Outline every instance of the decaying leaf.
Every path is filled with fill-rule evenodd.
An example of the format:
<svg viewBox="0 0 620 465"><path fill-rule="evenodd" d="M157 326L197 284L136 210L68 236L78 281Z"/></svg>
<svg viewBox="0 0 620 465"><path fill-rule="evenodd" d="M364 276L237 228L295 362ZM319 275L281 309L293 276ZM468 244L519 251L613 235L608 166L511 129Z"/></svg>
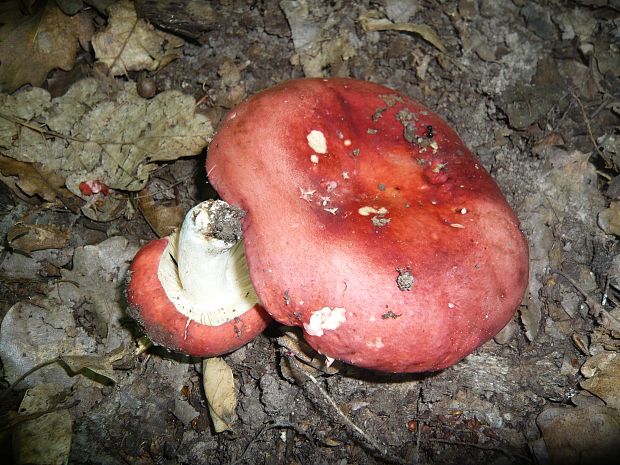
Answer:
<svg viewBox="0 0 620 465"><path fill-rule="evenodd" d="M111 75L125 75L129 71L147 70L152 71L159 69L177 58L179 54L175 50L184 44L183 40L173 35L157 30L145 21L137 17L133 2L122 0L110 8L108 28L93 36L92 45L98 60L106 64L110 70Z"/></svg>
<svg viewBox="0 0 620 465"><path fill-rule="evenodd" d="M117 382L114 372L113 363L121 359L125 353L124 347L120 346L108 354L100 355L62 355L59 358L71 376L81 374L105 384L112 384Z"/></svg>
<svg viewBox="0 0 620 465"><path fill-rule="evenodd" d="M412 33L418 35L423 39L428 42L440 51L445 53L446 49L441 39L431 27L425 24L401 23L396 23L384 18L375 18L368 14L364 14L359 16L358 20L365 31L387 31L389 30Z"/></svg>
<svg viewBox="0 0 620 465"><path fill-rule="evenodd" d="M529 298L521 309L522 320L526 326L528 339L535 338L542 312L539 294L544 284L541 279L548 273L549 268L561 268L562 256L552 255L554 251L561 250L561 226L571 224L582 224L592 230L596 227L591 212L602 207L604 200L596 186L597 175L594 166L588 162L589 155L578 151L568 152L556 147L549 147L550 166L532 182L538 187L536 191L527 196L520 209L523 227L526 232L530 246Z"/></svg>
<svg viewBox="0 0 620 465"><path fill-rule="evenodd" d="M232 371L226 362L220 356L203 360L203 385L215 431L219 433L230 429L236 420L237 395Z"/></svg>
<svg viewBox="0 0 620 465"><path fill-rule="evenodd" d="M606 407L598 407L592 406L585 408L549 408L541 413L537 418L537 423L542 433L551 465L574 465L590 463L613 463L617 456L617 447L620 436L620 414L617 410Z"/></svg>
<svg viewBox="0 0 620 465"><path fill-rule="evenodd" d="M327 66L333 75L346 74L345 70L347 61L358 53L354 45L356 39L354 21L347 17L347 11L333 12L329 13L316 10L316 5L311 6L307 0L280 0L280 6L289 24L296 53L291 61L302 66L305 77L323 77ZM320 13L328 14L327 18Z"/></svg>
<svg viewBox="0 0 620 465"><path fill-rule="evenodd" d="M160 237L168 236L182 223L185 213L184 207L176 202L172 199L168 202L164 203L155 199L157 194L157 183L150 183L147 187L138 193L135 199L136 204L155 233Z"/></svg>
<svg viewBox="0 0 620 465"><path fill-rule="evenodd" d="M593 376L581 382L581 386L588 391L604 401L607 406L614 408L620 411L620 355L611 352L608 357L598 358L599 363L594 368L594 372ZM603 352L602 354L609 355Z"/></svg>
<svg viewBox="0 0 620 465"><path fill-rule="evenodd" d="M67 394L63 386L52 384L42 384L29 389L22 400L19 410L21 416L32 415L33 419L19 423L15 428L13 439L13 448L17 464L48 465L62 465L68 463L72 437L72 429L73 423L71 415L68 410L64 409L48 412L60 406Z"/></svg>
<svg viewBox="0 0 620 465"><path fill-rule="evenodd" d="M535 305L523 305L519 310L520 319L525 331L525 335L529 341L533 341L537 338L540 328L540 323L542 319L542 313L539 306ZM532 299L528 299L529 303Z"/></svg>
<svg viewBox="0 0 620 465"><path fill-rule="evenodd" d="M518 82L513 86L505 90L498 100L498 106L506 113L511 127L517 129L524 129L542 119L555 107L560 108L556 111L563 111L568 106L569 100L565 98L567 93L566 87L563 82L559 81L558 82L533 85Z"/></svg>
<svg viewBox="0 0 620 465"><path fill-rule="evenodd" d="M8 186L14 185L13 189L17 188L21 192L30 197L37 195L46 201L51 202L57 199L61 200L65 206L73 207L75 202L72 199L79 201L65 187L65 179L57 173L51 171L38 163L29 163L21 162L12 158L0 155L0 173L4 176L18 178L14 183L7 183Z"/></svg>
<svg viewBox="0 0 620 465"><path fill-rule="evenodd" d="M33 373L20 383L20 387L31 387L42 382L52 382L70 387L78 381L84 382L84 376L66 376L69 368L69 374L85 374L97 383L107 383L114 380L110 367L118 355L117 348L127 343L128 335L122 319L125 314L120 289L131 261L138 249L137 244L130 244L123 236L113 236L98 244L75 248L72 269L62 269L62 278L51 287L43 300L32 300L17 303L10 308L0 324L0 353L6 378L11 384L27 371L55 357L60 363L49 364Z"/></svg>
<svg viewBox="0 0 620 465"><path fill-rule="evenodd" d="M283 335L277 338L278 344L282 347L291 352L296 358L302 362L298 364L299 369L305 370L315 376L321 372L331 375L340 372L341 362L337 362L334 364L328 364L325 356L320 354L309 345L304 339L299 328L287 328L283 331ZM297 380L298 376L296 375L295 370L291 370L290 359L287 357L283 357L280 362L280 366L283 376L290 380Z"/></svg>
<svg viewBox="0 0 620 465"><path fill-rule="evenodd" d="M609 207L599 213L598 218L598 225L605 233L609 234L620 235L620 201L612 201Z"/></svg>
<svg viewBox="0 0 620 465"><path fill-rule="evenodd" d="M27 83L40 87L50 70L57 68L67 70L72 69L80 43L86 47L92 34L92 22L90 16L84 13L68 16L63 13L54 2L48 2L42 10L33 16L23 16L19 14L20 1L11 1L0 5L0 15L4 20L0 32L0 90L11 92Z"/></svg>
<svg viewBox="0 0 620 465"><path fill-rule="evenodd" d="M70 229L62 228L52 224L32 224L16 223L10 227L7 236L7 241L11 248L29 254L36 250L55 249L59 249L65 247L69 240Z"/></svg>
<svg viewBox="0 0 620 465"><path fill-rule="evenodd" d="M12 95L0 94L0 148L4 148L4 154L22 162L37 163L65 178L67 188L74 194L86 199L79 187L81 182L97 180L113 189L135 191L142 189L146 183L150 172L156 168L156 162L173 160L199 153L211 139L213 131L210 121L204 116L195 114L195 99L176 91L165 91L148 100L137 95L135 83L85 79L74 84L65 95L54 99L43 89L35 88L19 91Z"/></svg>
<svg viewBox="0 0 620 465"><path fill-rule="evenodd" d="M597 138L597 143L599 147L598 151L605 161L607 166L611 167L616 171L620 171L620 135L608 132L602 136ZM615 112L620 114L620 111Z"/></svg>

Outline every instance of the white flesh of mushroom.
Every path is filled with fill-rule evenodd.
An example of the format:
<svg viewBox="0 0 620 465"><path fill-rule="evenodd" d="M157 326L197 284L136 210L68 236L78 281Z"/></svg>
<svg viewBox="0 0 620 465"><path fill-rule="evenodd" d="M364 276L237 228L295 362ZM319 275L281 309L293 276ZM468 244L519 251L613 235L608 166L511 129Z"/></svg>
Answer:
<svg viewBox="0 0 620 465"><path fill-rule="evenodd" d="M250 280L244 250L243 241L227 241L214 237L213 221L215 209L222 208L230 208L224 201L205 201L192 208L187 214L180 230L171 235L158 267L158 278L170 300L183 315L202 324L213 326L219 326L243 314L257 303L258 299Z"/></svg>

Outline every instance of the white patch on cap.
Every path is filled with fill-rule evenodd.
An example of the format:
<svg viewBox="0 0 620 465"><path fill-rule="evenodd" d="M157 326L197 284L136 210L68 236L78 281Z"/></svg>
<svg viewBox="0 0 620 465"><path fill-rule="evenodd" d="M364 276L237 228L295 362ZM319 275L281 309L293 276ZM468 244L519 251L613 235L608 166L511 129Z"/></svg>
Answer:
<svg viewBox="0 0 620 465"><path fill-rule="evenodd" d="M309 145L315 153L324 154L327 152L327 143L324 134L320 131L316 130L312 130L307 136L307 140Z"/></svg>
<svg viewBox="0 0 620 465"><path fill-rule="evenodd" d="M340 325L346 321L346 315L345 317L346 309L339 307L332 308L328 307L324 307L321 309L316 311L311 315L309 323L304 323L304 329L306 333L312 336L322 336L325 330L336 330Z"/></svg>
<svg viewBox="0 0 620 465"><path fill-rule="evenodd" d="M369 341L365 344L370 348L380 349L384 347L384 343L382 341L381 337L377 337L374 339L375 340Z"/></svg>
<svg viewBox="0 0 620 465"><path fill-rule="evenodd" d="M375 208L370 206L365 206L358 209L358 213L363 216L369 216L372 214L384 215L389 212L388 211L385 207L381 207L378 209Z"/></svg>
<svg viewBox="0 0 620 465"><path fill-rule="evenodd" d="M319 158L318 155L314 154L313 153L310 157L310 161L315 164L317 164L319 162Z"/></svg>

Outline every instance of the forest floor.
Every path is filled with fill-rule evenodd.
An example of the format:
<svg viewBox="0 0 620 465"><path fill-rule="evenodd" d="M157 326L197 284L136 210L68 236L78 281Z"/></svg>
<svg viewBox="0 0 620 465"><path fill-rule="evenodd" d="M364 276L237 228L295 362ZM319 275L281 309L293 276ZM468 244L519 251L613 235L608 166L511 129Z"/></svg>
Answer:
<svg viewBox="0 0 620 465"><path fill-rule="evenodd" d="M34 13L38 26L63 43L69 62L28 52L32 17L17 15L0 26L0 197L0 355L6 389L0 398L2 463L143 464L330 464L418 463L437 464L590 463L607 456L620 442L620 155L620 3L613 0L544 1L506 0L417 1L394 0L168 1L136 1L137 12L158 30L109 10L112 2L59 2ZM521 221L530 249L530 288L512 321L493 339L454 366L428 375L380 374L340 364L310 367L283 355L283 351L302 351L307 359L321 358L300 343L298 331L273 324L250 344L222 358L233 374L235 396L229 428L216 433L203 389L203 362L142 345L138 328L125 315L124 285L128 266L140 246L178 226L187 208L216 195L206 182L205 147L224 114L247 97L289 78L343 76L379 82L422 102L450 123L494 178ZM162 128L183 130L183 143L150 151L136 141L126 168L78 164L72 150L87 153L86 128L111 130L98 138L129 133L142 122L114 106L120 101L142 102L142 97L167 98L177 114L152 117ZM128 35L139 33L157 49L144 56L130 50ZM78 183L89 170L93 180L107 179L109 193ZM126 11L133 11L132 2L121 2ZM173 89L191 97L188 104ZM34 367L39 367L23 380L19 377Z"/></svg>

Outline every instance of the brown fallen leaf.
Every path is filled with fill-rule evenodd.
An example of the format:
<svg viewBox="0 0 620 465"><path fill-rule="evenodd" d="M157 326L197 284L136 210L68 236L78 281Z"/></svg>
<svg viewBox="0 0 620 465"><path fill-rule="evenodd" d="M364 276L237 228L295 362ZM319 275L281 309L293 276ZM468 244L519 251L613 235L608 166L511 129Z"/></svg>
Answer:
<svg viewBox="0 0 620 465"><path fill-rule="evenodd" d="M441 39L431 27L425 24L401 23L394 23L387 19L373 18L366 16L360 16L359 21L363 29L368 32L373 31L386 31L391 30L416 34L442 52L445 53L446 49Z"/></svg>
<svg viewBox="0 0 620 465"><path fill-rule="evenodd" d="M99 182L108 186L110 192L114 190L138 191L144 188L150 173L160 165L156 163L198 154L212 138L213 131L210 121L195 111L195 98L176 91L165 91L148 100L138 96L135 83L90 78L76 82L63 96L52 99L46 90L39 88L24 89L9 95L0 93L0 147L6 156L28 163L39 163L47 169L63 175L66 186L71 192L85 200L93 200L80 187L85 182ZM101 209L114 212L115 207Z"/></svg>
<svg viewBox="0 0 620 465"><path fill-rule="evenodd" d="M66 246L69 240L70 230L66 229L50 224L34 224L16 223L10 227L7 233L7 241L11 248L29 254L36 250L53 249L60 249Z"/></svg>
<svg viewBox="0 0 620 465"><path fill-rule="evenodd" d="M68 372L71 377L80 374L97 381L102 384L107 385L116 384L117 378L114 373L114 363L122 359L127 350L122 346L120 346L104 355L62 355L58 358Z"/></svg>
<svg viewBox="0 0 620 465"><path fill-rule="evenodd" d="M601 353L607 356L600 359L596 366L592 363L589 368L594 372L593 376L581 382L581 386L588 391L604 401L607 406L620 410L620 356L614 353Z"/></svg>
<svg viewBox="0 0 620 465"><path fill-rule="evenodd" d="M68 70L72 68L80 44L86 48L93 32L91 17L86 12L67 17L54 2L48 2L44 8L32 16L26 16L18 14L21 1L14 0L1 4L0 14L3 18L3 24L0 30L0 90L11 92L28 83L34 86L40 86L50 70L57 68Z"/></svg>
<svg viewBox="0 0 620 465"><path fill-rule="evenodd" d="M552 465L574 465L590 463L613 463L617 453L618 438L620 437L620 413L613 408L592 406L587 408L558 408L554 407L546 409L537 417L536 421L542 433L548 455L547 462Z"/></svg>
<svg viewBox="0 0 620 465"><path fill-rule="evenodd" d="M164 200L164 202L155 199L157 192L157 183L150 183L143 190L139 192L135 198L136 205L150 226L159 238L170 235L176 228L180 226L184 218L185 212L185 208L177 203L176 199Z"/></svg>
<svg viewBox="0 0 620 465"><path fill-rule="evenodd" d="M565 141L561 134L557 132L551 132L536 142L532 148L532 153L537 155L541 155L545 149L549 147L560 146L565 146Z"/></svg>
<svg viewBox="0 0 620 465"><path fill-rule="evenodd" d="M110 7L109 25L105 30L93 36L92 45L98 60L106 64L110 70L112 76L123 75L130 71L148 70L153 71L161 68L178 57L179 53L175 50L184 44L183 40L173 35L157 30L145 21L137 17L133 2L123 0Z"/></svg>
<svg viewBox="0 0 620 465"><path fill-rule="evenodd" d="M601 229L606 233L612 235L620 235L620 201L612 201L609 206L609 207L600 212L598 216L598 224Z"/></svg>
<svg viewBox="0 0 620 465"><path fill-rule="evenodd" d="M84 203L72 194L69 190L65 188L65 178L57 172L50 170L38 163L28 163L16 160L12 158L0 155L0 173L5 176L18 177L14 185L22 192L30 197L37 195L46 201L52 202L58 199L73 211L77 211L77 204Z"/></svg>

